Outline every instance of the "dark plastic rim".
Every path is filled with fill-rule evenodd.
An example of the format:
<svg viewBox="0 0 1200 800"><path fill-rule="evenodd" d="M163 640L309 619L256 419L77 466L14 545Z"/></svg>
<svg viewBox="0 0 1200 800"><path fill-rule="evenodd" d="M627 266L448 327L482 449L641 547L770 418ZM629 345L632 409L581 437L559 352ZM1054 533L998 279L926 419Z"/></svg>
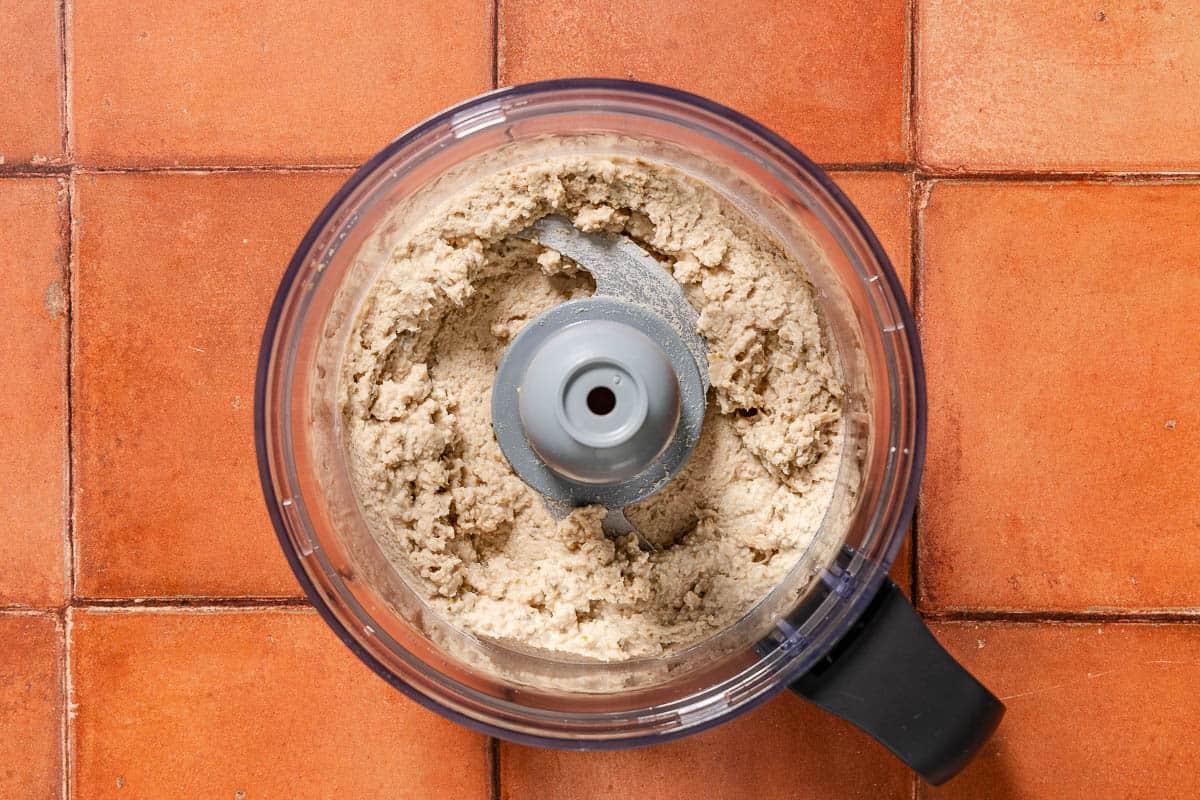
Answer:
<svg viewBox="0 0 1200 800"><path fill-rule="evenodd" d="M293 254L272 302L259 349L254 398L255 443L260 481L269 516L288 564L312 606L343 643L380 678L422 706L464 726L501 739L527 745L565 749L616 750L668 742L703 731L748 712L785 690L802 673L792 674L776 686L704 723L628 738L584 741L534 735L508 729L463 714L418 691L389 670L354 638L321 597L290 542L278 500L274 495L266 438L266 392L271 353L285 301L318 236L345 201L382 164L425 133L447 123L464 110L495 100L559 91L595 89L638 93L693 106L728 120L769 143L819 183L842 210L871 250L897 303L912 364L915 419L909 483L890 541L866 590L849 600L844 635L876 596L906 537L902 533L910 523L923 474L927 412L923 359L911 307L891 261L856 207L825 171L791 143L757 121L722 104L690 92L648 82L606 78L564 78L497 88L456 104L406 130L358 168L335 193L313 221Z"/></svg>

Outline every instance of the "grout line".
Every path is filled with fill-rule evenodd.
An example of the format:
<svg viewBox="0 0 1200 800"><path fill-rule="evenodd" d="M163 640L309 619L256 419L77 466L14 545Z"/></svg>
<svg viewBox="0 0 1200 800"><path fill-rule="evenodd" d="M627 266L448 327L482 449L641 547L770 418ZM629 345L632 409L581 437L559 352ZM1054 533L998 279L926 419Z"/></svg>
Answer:
<svg viewBox="0 0 1200 800"><path fill-rule="evenodd" d="M1067 611L1047 609L925 608L921 614L927 621L950 622L1069 623L1124 623L1143 624L1176 623L1200 624L1200 608L1184 609L1097 609L1082 611ZM79 599L64 608L13 606L0 607L0 616L53 616L69 611L120 612L190 611L209 612L230 611L313 610L309 602L302 598L213 598Z"/></svg>
<svg viewBox="0 0 1200 800"><path fill-rule="evenodd" d="M918 145L920 130L919 122L918 71L919 23L918 0L909 0L908 7L908 68L906 78L908 83L907 102L908 131L909 139L908 157L911 162L917 163Z"/></svg>
<svg viewBox="0 0 1200 800"><path fill-rule="evenodd" d="M500 749L500 742L498 738L494 737L489 737L489 758L488 758L490 769L490 800L501 800L502 795L501 788Z"/></svg>
<svg viewBox="0 0 1200 800"><path fill-rule="evenodd" d="M958 171L936 172L903 162L828 162L817 165L826 172L887 172L911 174L915 180L936 180L957 183L994 183L1007 182L1038 183L1075 182L1105 184L1200 184L1200 171L1125 172L1085 171ZM0 179L29 177L64 176L74 173L93 174L158 174L263 173L346 172L358 169L360 164L327 164L235 165L159 165L147 166L109 165L105 166L53 164L43 165L16 164L0 166Z"/></svg>
<svg viewBox="0 0 1200 800"><path fill-rule="evenodd" d="M199 604L187 606L145 603L130 605L120 605L83 603L71 607L69 611L98 615L178 615L182 616L256 614L316 614L316 610L306 604L285 605L260 602L234 605L224 604Z"/></svg>
<svg viewBox="0 0 1200 800"><path fill-rule="evenodd" d="M902 162L874 162L862 163L840 162L830 162L826 163L817 163L818 167L827 172L893 172L908 173L913 171L913 165Z"/></svg>
<svg viewBox="0 0 1200 800"><path fill-rule="evenodd" d="M918 166L915 171L916 177L923 180L943 180L949 182L1015 182L1038 183L1071 182L1123 184L1140 183L1166 184L1173 183L1200 183L1200 171L1173 171L1151 172L1109 171L973 171L966 170L932 171Z"/></svg>
<svg viewBox="0 0 1200 800"><path fill-rule="evenodd" d="M213 165L129 166L90 166L82 165L75 167L75 171L87 174L141 174L146 173L185 174L234 173L258 173L344 172L359 169L360 164L298 164L296 165Z"/></svg>
<svg viewBox="0 0 1200 800"><path fill-rule="evenodd" d="M492 0L491 6L492 18L491 42L492 46L491 50L492 60L491 66L492 72L492 81L491 85L493 89L499 88L499 32L500 4L501 0Z"/></svg>
<svg viewBox="0 0 1200 800"><path fill-rule="evenodd" d="M66 202L63 234L64 260L62 281L66 296L64 306L64 378L63 389L64 411L64 513L64 563L67 602L74 598L76 577L75 514L74 379L74 349L76 310L76 232L75 225L77 201L74 172L66 176Z"/></svg>
<svg viewBox="0 0 1200 800"><path fill-rule="evenodd" d="M54 176L65 176L71 173L72 167L66 164L49 164L43 165L21 164L0 164L0 180L8 178L30 178Z"/></svg>
<svg viewBox="0 0 1200 800"><path fill-rule="evenodd" d="M74 57L72 32L73 12L71 0L60 0L57 5L59 14L61 59L60 64L63 71L61 88L63 137L62 142L64 154L68 164L72 164L74 159L73 92L72 70Z"/></svg>
<svg viewBox="0 0 1200 800"><path fill-rule="evenodd" d="M0 181L9 178L22 178L56 176L65 176L78 173L87 174L199 174L222 173L255 173L259 172L276 174L297 173L321 173L350 172L356 170L361 165L347 164L254 165L222 165L194 166L190 165L154 166L93 166L64 164L44 165L13 164L0 166Z"/></svg>
<svg viewBox="0 0 1200 800"><path fill-rule="evenodd" d="M916 38L917 0L909 0L905 7L906 43L906 62L903 75L904 91L904 100L902 136L907 162L915 162L916 138L915 96L916 90L915 70L916 54Z"/></svg>
<svg viewBox="0 0 1200 800"><path fill-rule="evenodd" d="M71 797L75 776L74 749L74 726L75 708L72 670L73 630L73 610L69 607L62 611L63 624L62 697L62 740L63 800L67 800Z"/></svg>
<svg viewBox="0 0 1200 800"><path fill-rule="evenodd" d="M908 218L910 225L908 251L910 258L908 280L912 293L912 315L917 327L918 342L922 337L922 314L920 308L923 292L924 239L922 221L925 204L929 199L928 188L918 176L918 170L913 171ZM916 0L908 0L908 71L906 75L908 82L907 102L908 134L908 160L916 164L920 137L917 61L919 48L918 33L920 20ZM910 561L910 573L912 605L923 617L920 598L920 495L912 509L911 540L908 544L912 549ZM916 772L912 771L912 800L923 800L923 784ZM926 446L926 465L929 460Z"/></svg>
<svg viewBox="0 0 1200 800"><path fill-rule="evenodd" d="M62 611L62 607L33 607L12 605L0 607L0 617L44 617L56 615Z"/></svg>
<svg viewBox="0 0 1200 800"><path fill-rule="evenodd" d="M1200 609L1188 610L1122 610L1118 609L1083 611L1022 610L948 608L944 609L926 609L922 614L927 621L946 622L991 622L1037 624L1050 623L1108 624L1121 623L1144 624L1177 623L1200 624Z"/></svg>
<svg viewBox="0 0 1200 800"><path fill-rule="evenodd" d="M224 608L228 609L297 608L311 608L310 604L306 598L272 597L241 597L237 598L207 597L161 597L159 598L80 598L73 601L71 606L78 608L128 610L151 609L175 609L179 610Z"/></svg>
<svg viewBox="0 0 1200 800"><path fill-rule="evenodd" d="M312 604L304 597L257 596L235 597L201 596L181 597L142 597L118 598L72 597L63 605L51 606L12 604L0 605L0 616L42 616L60 613L67 608L184 608L216 608L220 607L235 608L310 608Z"/></svg>
<svg viewBox="0 0 1200 800"><path fill-rule="evenodd" d="M254 172L258 171L272 172L344 171L357 169L361 165L346 163L326 164L291 164L269 165L240 164L230 165L101 165L56 164L36 165L22 164L0 165L0 178L54 175L66 175L73 171L91 174L116 173L161 173ZM896 172L907 173L915 171L914 165L903 162L830 162L817 165L826 171L861 172Z"/></svg>

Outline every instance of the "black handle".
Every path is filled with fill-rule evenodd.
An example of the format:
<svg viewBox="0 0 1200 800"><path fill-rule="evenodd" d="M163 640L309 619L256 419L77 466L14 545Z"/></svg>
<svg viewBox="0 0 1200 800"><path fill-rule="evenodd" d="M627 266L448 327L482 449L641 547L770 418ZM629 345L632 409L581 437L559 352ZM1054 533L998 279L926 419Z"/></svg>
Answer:
<svg viewBox="0 0 1200 800"><path fill-rule="evenodd" d="M791 689L815 704L851 722L882 743L932 785L942 784L963 769L998 726L1005 706L941 647L896 585L887 579L859 622L815 667L791 685Z"/></svg>

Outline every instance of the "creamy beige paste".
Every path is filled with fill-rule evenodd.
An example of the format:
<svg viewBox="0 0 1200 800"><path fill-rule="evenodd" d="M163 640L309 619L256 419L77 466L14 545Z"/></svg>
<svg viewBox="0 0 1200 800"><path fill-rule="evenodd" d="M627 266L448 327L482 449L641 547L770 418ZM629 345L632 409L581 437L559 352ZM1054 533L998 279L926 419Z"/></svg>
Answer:
<svg viewBox="0 0 1200 800"><path fill-rule="evenodd" d="M355 487L369 524L388 557L429 602L458 626L477 635L606 660L668 654L733 624L786 575L812 540L830 500L841 450L842 388L825 343L816 302L801 265L715 191L666 165L629 159L573 156L512 168L488 177L437 208L398 244L364 303L344 357L342 408ZM506 345L530 319L556 304L591 293L590 275L556 252L511 236L550 213L564 213L581 229L625 232L658 257L700 314L699 328L708 345L712 390L701 440L684 469L664 490L627 511L628 517L662 552L643 552L633 537L612 541L601 532L602 507L581 508L559 521L510 469L492 435L490 385Z"/></svg>

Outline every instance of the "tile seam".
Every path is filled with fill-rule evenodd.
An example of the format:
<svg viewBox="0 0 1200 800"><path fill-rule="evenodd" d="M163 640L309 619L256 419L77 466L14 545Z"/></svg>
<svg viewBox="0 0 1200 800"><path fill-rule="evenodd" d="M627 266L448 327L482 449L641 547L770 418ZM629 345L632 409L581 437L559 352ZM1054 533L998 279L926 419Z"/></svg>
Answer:
<svg viewBox="0 0 1200 800"><path fill-rule="evenodd" d="M75 713L74 690L72 670L73 634L73 609L69 606L62 611L63 627L63 691L62 730L63 800L70 800L75 780L75 761L74 750L75 730L74 721Z"/></svg>
<svg viewBox="0 0 1200 800"><path fill-rule="evenodd" d="M917 142L916 89L916 42L918 17L917 0L909 0L906 4L906 66L903 77L905 84L904 134L905 140L905 151L908 163L915 163Z"/></svg>
<svg viewBox="0 0 1200 800"><path fill-rule="evenodd" d="M1167 609L1068 611L1040 609L1021 610L1016 609L942 608L922 607L922 614L928 621L951 622L1083 623L1104 623L1125 622L1138 624L1173 623L1200 624L1200 609ZM290 610L313 611L307 600L282 598L222 598L212 597L181 600L164 598L148 599L76 599L67 607L9 606L0 607L0 617L52 617L69 609L100 612L173 611L255 611Z"/></svg>
<svg viewBox="0 0 1200 800"><path fill-rule="evenodd" d="M12 606L0 607L0 617L34 617L38 618L53 617L62 612L62 607L34 607Z"/></svg>
<svg viewBox="0 0 1200 800"><path fill-rule="evenodd" d="M63 534L64 539L65 605L74 597L76 576L74 514L75 476L74 421L73 417L74 395L74 357L76 277L76 238L75 223L76 199L74 173L69 173L65 178L65 217L60 234L65 252L62 280L66 296L63 338L63 350L64 456L63 472L64 482L64 511Z"/></svg>
<svg viewBox="0 0 1200 800"><path fill-rule="evenodd" d="M77 165L73 167L74 171L85 174L213 174L236 173L299 173L350 172L359 168L360 164L297 164L275 165L201 165L161 165L139 166L103 165Z"/></svg>
<svg viewBox="0 0 1200 800"><path fill-rule="evenodd" d="M1093 184L1199 184L1200 170L1160 170L1156 172L1122 172L1118 170L1069 170L1065 172L1039 172L1035 170L1008 172L935 172L912 163L890 162L821 162L816 165L827 172L862 173L897 173L912 174L917 180L941 180L963 184L997 182L1030 182L1034 184L1053 184L1057 182L1089 182ZM351 172L362 165L354 163L245 164L151 164L144 166L129 164L14 164L0 164L0 180L11 178L42 178L47 175L90 174L121 174L296 173L324 173Z"/></svg>
<svg viewBox="0 0 1200 800"><path fill-rule="evenodd" d="M59 17L60 51L60 64L62 71L61 95L62 131L62 144L65 158L68 166L74 163L74 131L72 110L73 100L73 82L72 78L73 58L73 41L72 32L73 8L70 0L61 0L57 5Z"/></svg>
<svg viewBox="0 0 1200 800"><path fill-rule="evenodd" d="M1023 171L1009 172L936 172L924 170L913 164L901 162L828 162L817 164L825 172L884 172L910 174L917 180L936 180L954 183L1061 183L1187 185L1200 183L1200 171L1142 171L1136 172L1100 171L1050 172ZM148 166L60 164L42 166L23 164L0 165L0 180L80 174L240 174L261 172L270 174L351 172L359 168L358 164L333 163L329 164L233 165L152 165Z"/></svg>
<svg viewBox="0 0 1200 800"><path fill-rule="evenodd" d="M908 42L909 56L909 67L907 77L909 85L908 103L910 147L908 153L910 163L919 170L920 122L919 77L920 23L919 0L909 0L908 8L910 25Z"/></svg>
<svg viewBox="0 0 1200 800"><path fill-rule="evenodd" d="M43 165L17 164L0 164L0 180L8 179L41 178L57 176L62 177L70 173L72 167L67 164L51 164Z"/></svg>
<svg viewBox="0 0 1200 800"><path fill-rule="evenodd" d="M196 597L97 598L91 597L73 598L72 607L81 608L169 608L185 610L191 608L311 608L311 604L305 598L295 597L250 596L245 597Z"/></svg>
<svg viewBox="0 0 1200 800"><path fill-rule="evenodd" d="M1041 624L1066 623L1094 624L1099 623L1121 623L1144 624L1169 623L1200 624L1200 609L1186 610L1116 610L1095 611L1017 610L955 608L931 609L927 608L922 611L926 620L940 622L1003 622Z"/></svg>
<svg viewBox="0 0 1200 800"><path fill-rule="evenodd" d="M222 615L280 613L301 613L307 616L316 616L316 610L308 605L254 604L230 605L196 605L188 606L141 604L131 605L111 605L81 604L70 607L69 611L100 615L145 614L172 614L184 616L191 615Z"/></svg>
<svg viewBox="0 0 1200 800"><path fill-rule="evenodd" d="M489 737L488 757L490 778L490 800L501 800L502 796L501 782L500 747L500 740L495 737Z"/></svg>
<svg viewBox="0 0 1200 800"><path fill-rule="evenodd" d="M492 58L491 65L491 86L494 89L499 87L499 51L500 47L499 38L499 29L500 7L501 0L491 0L491 54Z"/></svg>
<svg viewBox="0 0 1200 800"><path fill-rule="evenodd" d="M918 166L915 171L916 176L923 180L941 180L949 182L998 183L1006 182L1031 183L1056 183L1077 182L1103 184L1149 183L1160 184L1200 182L1200 171L1183 170L1173 171L963 171L940 172L924 169Z"/></svg>
<svg viewBox="0 0 1200 800"><path fill-rule="evenodd" d="M831 172L837 171L844 172L889 172L906 173L912 171L913 166L906 162L813 162L824 171Z"/></svg>

